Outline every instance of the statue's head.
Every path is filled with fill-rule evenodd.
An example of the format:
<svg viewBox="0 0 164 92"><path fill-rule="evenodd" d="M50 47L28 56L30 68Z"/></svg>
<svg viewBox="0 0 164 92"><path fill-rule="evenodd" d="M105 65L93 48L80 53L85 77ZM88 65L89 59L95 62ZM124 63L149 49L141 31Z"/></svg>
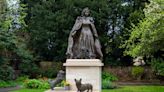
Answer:
<svg viewBox="0 0 164 92"><path fill-rule="evenodd" d="M76 86L80 86L82 83L81 84L82 79L80 77L80 80L74 79L76 84Z"/></svg>
<svg viewBox="0 0 164 92"><path fill-rule="evenodd" d="M85 8L84 8L82 12L82 16L90 16L90 11L88 7L87 7Z"/></svg>

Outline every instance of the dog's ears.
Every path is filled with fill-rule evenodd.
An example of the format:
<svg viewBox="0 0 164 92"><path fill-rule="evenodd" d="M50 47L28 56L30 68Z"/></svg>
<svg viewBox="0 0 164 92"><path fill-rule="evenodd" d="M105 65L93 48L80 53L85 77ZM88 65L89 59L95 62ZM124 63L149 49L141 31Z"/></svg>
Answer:
<svg viewBox="0 0 164 92"><path fill-rule="evenodd" d="M81 77L80 80L81 81L82 81Z"/></svg>
<svg viewBox="0 0 164 92"><path fill-rule="evenodd" d="M74 79L76 83L76 81L78 80Z"/></svg>

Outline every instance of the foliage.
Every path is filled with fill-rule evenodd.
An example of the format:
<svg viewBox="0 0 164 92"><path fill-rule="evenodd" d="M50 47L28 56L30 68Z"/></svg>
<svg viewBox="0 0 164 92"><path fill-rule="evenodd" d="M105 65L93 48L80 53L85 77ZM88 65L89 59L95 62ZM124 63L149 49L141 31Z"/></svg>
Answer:
<svg viewBox="0 0 164 92"><path fill-rule="evenodd" d="M110 81L104 80L102 82L102 89L109 89L110 87Z"/></svg>
<svg viewBox="0 0 164 92"><path fill-rule="evenodd" d="M112 74L107 72L103 72L102 74L102 78L103 80L107 80L112 82L113 81L117 81L119 79L117 77Z"/></svg>
<svg viewBox="0 0 164 92"><path fill-rule="evenodd" d="M0 88L12 87L17 86L17 83L13 81L6 81L0 80Z"/></svg>
<svg viewBox="0 0 164 92"><path fill-rule="evenodd" d="M117 81L119 79L117 77L112 74L107 72L103 72L102 75L102 89L113 89L117 87L117 86L112 83L113 81Z"/></svg>
<svg viewBox="0 0 164 92"><path fill-rule="evenodd" d="M48 84L48 81L35 79L30 79L26 81L25 81L24 85L26 88L35 89L47 89L51 86Z"/></svg>
<svg viewBox="0 0 164 92"><path fill-rule="evenodd" d="M103 35L104 31L105 32L108 19L108 13L109 9L107 3L108 5L108 0L95 0L97 1L89 0L41 0L25 0L26 2L29 6L29 16L27 16L27 22L29 27L30 39L29 45L35 52L35 53L39 60L46 60L63 61L65 58L65 54L67 47L67 40L70 32L76 19L76 17L81 15L81 12L84 7L89 7L91 10L91 15L95 18L95 22L99 35Z"/></svg>
<svg viewBox="0 0 164 92"><path fill-rule="evenodd" d="M112 83L111 81L107 80L103 80L102 83L102 89L113 89L117 87L117 86Z"/></svg>
<svg viewBox="0 0 164 92"><path fill-rule="evenodd" d="M26 18L26 22L28 26L29 34L30 38L29 46L34 52L34 53L38 60L60 61L64 61L65 57L65 54L67 46L67 41L69 33L72 27L77 16L80 16L81 12L84 7L89 7L91 10L91 14L95 19L95 24L101 41L103 54L104 54L104 61L106 64L115 65L129 65L129 63L124 63L124 61L128 61L128 62L132 59L128 57L124 57L123 54L124 49L120 49L119 47L121 43L128 39L130 32L127 31L126 28L130 29L130 24L132 23L136 24L141 19L144 17L142 9L143 9L145 5L143 4L147 1L135 0L131 1L123 0L88 0L37 0L22 0L23 3L28 4L28 15Z"/></svg>
<svg viewBox="0 0 164 92"><path fill-rule="evenodd" d="M44 77L52 78L56 77L56 76L60 69L61 71L62 67L62 62L53 62L51 67L50 67L46 69L39 69L41 76Z"/></svg>
<svg viewBox="0 0 164 92"><path fill-rule="evenodd" d="M147 0L114 0L110 0L109 7L111 9L109 17L108 25L108 29L107 38L106 36L103 42L105 53L102 54L104 54L105 62L106 65L117 66L127 66L131 64L132 60L133 59L129 56L128 55L124 56L123 53L125 49L126 48L120 48L124 42L125 41L129 38L130 32L128 29L131 29L131 23L136 24L138 23L140 19L144 18L143 10L142 10L145 6L144 4L148 2Z"/></svg>
<svg viewBox="0 0 164 92"><path fill-rule="evenodd" d="M45 77L52 78L56 76L58 72L59 71L55 68L50 68L46 70L41 70L41 75Z"/></svg>
<svg viewBox="0 0 164 92"><path fill-rule="evenodd" d="M65 87L66 80L63 80L62 82L56 85L56 87Z"/></svg>
<svg viewBox="0 0 164 92"><path fill-rule="evenodd" d="M19 76L15 81L22 85L25 81L29 79L29 76L23 75L25 76Z"/></svg>
<svg viewBox="0 0 164 92"><path fill-rule="evenodd" d="M18 63L20 64L18 68L22 70L22 73L30 74L36 70L35 67L36 69L35 65L36 66L34 62L33 63L33 59L34 59L32 54L27 48L24 40L21 38L17 36L12 32L6 31L1 30L0 33L0 60L1 58L0 63L1 64L0 67L2 67L4 65L8 65L16 63L20 62Z"/></svg>
<svg viewBox="0 0 164 92"><path fill-rule="evenodd" d="M64 86L70 86L70 83L69 82L65 80L64 82Z"/></svg>
<svg viewBox="0 0 164 92"><path fill-rule="evenodd" d="M12 67L5 65L7 66L1 66L0 69L0 80L5 80L3 81L12 80L14 77L14 71Z"/></svg>
<svg viewBox="0 0 164 92"><path fill-rule="evenodd" d="M152 69L153 69L156 74L156 75L160 76L164 76L164 60L162 58L154 59L156 58L152 59L151 64Z"/></svg>
<svg viewBox="0 0 164 92"><path fill-rule="evenodd" d="M153 0L153 2L152 0L148 6L144 9L145 17L144 19L140 21L138 25L131 25L133 26L131 30L131 34L129 39L125 42L124 46L126 49L127 50L123 52L127 55L131 55L133 57L140 56L144 56L151 57L158 53L159 52L163 51L164 41L164 27L162 26L164 22L163 8L162 7L163 3L158 3L157 1Z"/></svg>
<svg viewBox="0 0 164 92"><path fill-rule="evenodd" d="M41 82L39 80L33 79L31 80L27 80L24 85L25 85L26 88L38 88L39 86L40 84L41 86Z"/></svg>
<svg viewBox="0 0 164 92"><path fill-rule="evenodd" d="M144 68L140 66L135 66L137 67L132 67L132 69L131 73L133 77L139 79L140 80L144 72Z"/></svg>
<svg viewBox="0 0 164 92"><path fill-rule="evenodd" d="M6 9L6 5L5 0L0 0L0 21L4 20L3 19L4 17L3 13L4 13ZM1 25L2 22L0 24Z"/></svg>
<svg viewBox="0 0 164 92"><path fill-rule="evenodd" d="M18 64L18 67L14 67L15 69L19 69L22 70L22 73L31 75L36 69L35 65L36 66L34 62L34 58L31 52L28 48L27 46L27 42L25 38L22 34L25 32L27 24L26 26L24 19L26 15L26 9L27 9L26 5L22 4L21 3L20 7L17 12L18 12L20 16L18 16L19 25L21 26L20 28L14 27L16 24L14 22L15 19L9 14L13 11L7 8L5 12L3 12L3 18L0 24L0 67L7 66L12 66L10 65ZM14 28L13 29L13 30L10 29Z"/></svg>

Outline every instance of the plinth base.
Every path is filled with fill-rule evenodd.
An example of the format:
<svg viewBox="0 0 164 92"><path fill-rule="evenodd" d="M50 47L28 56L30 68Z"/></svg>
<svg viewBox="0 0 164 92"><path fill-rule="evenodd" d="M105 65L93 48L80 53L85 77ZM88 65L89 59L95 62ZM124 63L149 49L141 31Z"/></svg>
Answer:
<svg viewBox="0 0 164 92"><path fill-rule="evenodd" d="M82 81L82 84L89 83L93 85L93 92L101 92L101 79L102 67L104 64L100 61L102 60L96 59L68 59L65 61L67 62L62 65L66 66L66 79L71 85L71 91L75 91L77 90L75 82L74 78L75 79L79 80L81 77Z"/></svg>

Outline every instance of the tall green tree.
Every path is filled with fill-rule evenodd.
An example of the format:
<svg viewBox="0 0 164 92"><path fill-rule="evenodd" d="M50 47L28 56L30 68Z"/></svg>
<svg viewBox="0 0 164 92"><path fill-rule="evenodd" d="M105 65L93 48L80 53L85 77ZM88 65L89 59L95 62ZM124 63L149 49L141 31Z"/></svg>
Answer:
<svg viewBox="0 0 164 92"><path fill-rule="evenodd" d="M33 49L40 60L47 60L64 61L66 55L65 54L67 46L67 40L70 32L76 19L76 17L81 15L82 8L89 7L91 11L91 17L92 15L95 19L95 24L98 31L98 33L101 38L101 39L103 43L104 36L107 31L107 26L109 13L110 9L108 5L108 0L25 0L27 1L25 2L29 4L29 11L28 22L30 37L31 37L30 42L30 47Z"/></svg>
<svg viewBox="0 0 164 92"><path fill-rule="evenodd" d="M144 18L143 8L145 7L145 2L149 2L146 0L92 0L40 0L21 0L28 4L28 15L26 19L30 36L29 47L35 52L35 56L40 60L45 60L64 61L65 57L65 54L67 46L67 41L70 30L71 30L77 16L80 16L81 12L83 8L88 7L91 9L91 14L95 19L95 23L101 42L103 48L102 48L104 56L104 61L112 65L116 65L124 63L120 61L124 61L129 61L130 57L126 56L123 56L123 51L124 53L125 48L119 48L121 44L122 43L129 38L131 26L131 23L136 24L143 18Z"/></svg>
<svg viewBox="0 0 164 92"><path fill-rule="evenodd" d="M164 50L164 31L164 15L163 4L161 0L151 0L150 4L148 4L144 10L145 18L138 23L137 25L133 25L132 31L130 35L130 38L126 41L124 45L126 48L125 54L131 55L132 57L143 56L149 57L153 57L157 55L161 57L163 57L162 53Z"/></svg>
<svg viewBox="0 0 164 92"><path fill-rule="evenodd" d="M14 69L18 70L18 69L22 71L22 73L29 74L33 72L35 67L33 66L36 66L33 59L34 59L32 54L30 50L29 50L27 46L26 39L21 35L19 34L25 32L26 26L24 20L24 19L26 15L26 7L25 5L21 5L19 8L19 16L18 20L21 27L22 28L18 28L12 31L10 30L11 26L11 25L15 25L13 23L14 18L9 15L11 11L6 5L5 9L7 9L2 13L3 17L3 18L0 22L0 69L1 74L0 79L8 76L10 76L5 74L9 72L6 70L12 70L11 67ZM19 66L14 66L14 65L18 65Z"/></svg>
<svg viewBox="0 0 164 92"><path fill-rule="evenodd" d="M148 1L138 0L110 0L109 6L111 9L109 17L109 20L108 25L109 23L108 32L108 36L106 40L105 47L106 45L105 49L106 47L105 55L108 57L105 57L106 63L116 66L121 65L129 65L131 63L132 59L129 55L124 56L123 53L125 49L126 48L120 48L120 47L124 41L125 41L129 38L130 32L129 30L131 29L131 23L136 24L143 18L144 18L143 9Z"/></svg>

